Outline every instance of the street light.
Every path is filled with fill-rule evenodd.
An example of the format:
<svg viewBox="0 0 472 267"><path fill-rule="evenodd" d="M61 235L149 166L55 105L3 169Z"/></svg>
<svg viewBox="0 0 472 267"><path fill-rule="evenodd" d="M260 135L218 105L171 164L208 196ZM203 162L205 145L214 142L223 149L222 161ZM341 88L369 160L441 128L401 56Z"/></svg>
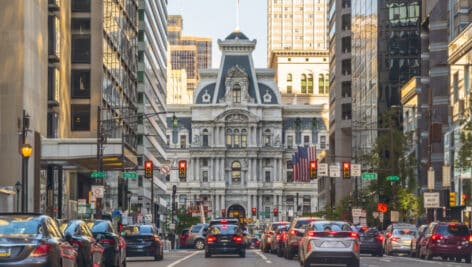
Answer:
<svg viewBox="0 0 472 267"><path fill-rule="evenodd" d="M22 204L22 211L26 213L28 209L27 205L28 199L27 189L28 191L27 185L28 187L28 160L29 158L32 154L33 149L31 145L23 143L20 149L20 151L22 158L22 181L23 179L22 188L22 195L23 199Z"/></svg>
<svg viewBox="0 0 472 267"><path fill-rule="evenodd" d="M22 189L22 185L20 181L17 181L15 185L16 193L16 211L19 212L19 203L20 197L19 199L20 190Z"/></svg>

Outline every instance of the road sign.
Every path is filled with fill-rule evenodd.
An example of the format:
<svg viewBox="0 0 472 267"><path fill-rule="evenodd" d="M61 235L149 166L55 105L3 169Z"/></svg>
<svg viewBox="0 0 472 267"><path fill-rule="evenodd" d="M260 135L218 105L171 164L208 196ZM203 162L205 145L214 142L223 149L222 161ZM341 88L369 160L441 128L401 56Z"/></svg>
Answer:
<svg viewBox="0 0 472 267"><path fill-rule="evenodd" d="M351 164L351 176L356 177L360 177L361 175L361 164Z"/></svg>
<svg viewBox="0 0 472 267"><path fill-rule="evenodd" d="M442 176L443 174L442 181L442 185L443 187L447 187L451 186L451 177L450 173L451 169L450 165L443 165L442 168Z"/></svg>
<svg viewBox="0 0 472 267"><path fill-rule="evenodd" d="M386 179L388 181L399 181L400 180L399 176L387 176Z"/></svg>
<svg viewBox="0 0 472 267"><path fill-rule="evenodd" d="M393 211L393 209L390 213L390 218L391 222L398 222L399 220L399 212L397 211Z"/></svg>
<svg viewBox="0 0 472 267"><path fill-rule="evenodd" d="M122 174L122 178L127 179L136 179L138 176L136 172L123 172Z"/></svg>
<svg viewBox="0 0 472 267"><path fill-rule="evenodd" d="M358 208L353 208L352 211L352 216L355 217L361 217L362 209Z"/></svg>
<svg viewBox="0 0 472 267"><path fill-rule="evenodd" d="M102 172L94 171L92 172L90 177L93 178L105 178L105 172Z"/></svg>
<svg viewBox="0 0 472 267"><path fill-rule="evenodd" d="M87 206L85 205L79 205L77 210L78 214L86 214L87 212Z"/></svg>
<svg viewBox="0 0 472 267"><path fill-rule="evenodd" d="M92 185L92 192L94 197L97 198L103 198L104 196L104 186L98 185Z"/></svg>
<svg viewBox="0 0 472 267"><path fill-rule="evenodd" d="M77 203L79 206L82 205L86 205L87 203L87 199L77 199Z"/></svg>
<svg viewBox="0 0 472 267"><path fill-rule="evenodd" d="M318 163L318 177L327 177L328 175L328 164L326 163Z"/></svg>
<svg viewBox="0 0 472 267"><path fill-rule="evenodd" d="M339 178L341 175L341 173L338 165L330 165L329 168L329 176L335 178Z"/></svg>
<svg viewBox="0 0 472 267"><path fill-rule="evenodd" d="M361 175L361 179L366 180L373 180L377 179L377 173L362 173Z"/></svg>
<svg viewBox="0 0 472 267"><path fill-rule="evenodd" d="M427 172L427 187L429 190L433 190L435 186L435 172L433 168L431 167L430 166Z"/></svg>
<svg viewBox="0 0 472 267"><path fill-rule="evenodd" d="M424 195L424 208L439 208L440 206L440 196L439 192L425 192Z"/></svg>
<svg viewBox="0 0 472 267"><path fill-rule="evenodd" d="M171 169L171 165L163 164L160 167L160 173L164 175L166 175L170 173Z"/></svg>

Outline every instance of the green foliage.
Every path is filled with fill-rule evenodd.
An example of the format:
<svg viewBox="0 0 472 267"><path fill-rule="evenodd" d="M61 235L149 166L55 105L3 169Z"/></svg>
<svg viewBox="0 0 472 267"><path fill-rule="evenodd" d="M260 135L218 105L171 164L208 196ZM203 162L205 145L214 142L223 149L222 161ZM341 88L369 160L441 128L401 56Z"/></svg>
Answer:
<svg viewBox="0 0 472 267"><path fill-rule="evenodd" d="M472 147L472 136L470 131L465 128L461 131L460 140L461 147L457 153L457 157L455 161L455 167L461 171L465 171L471 167Z"/></svg>
<svg viewBox="0 0 472 267"><path fill-rule="evenodd" d="M188 211L184 208L182 208L178 210L177 215L179 219L179 221L176 225L176 233L180 233L183 229L188 228L190 228L192 225L200 223L200 217L192 217L192 215L186 212Z"/></svg>

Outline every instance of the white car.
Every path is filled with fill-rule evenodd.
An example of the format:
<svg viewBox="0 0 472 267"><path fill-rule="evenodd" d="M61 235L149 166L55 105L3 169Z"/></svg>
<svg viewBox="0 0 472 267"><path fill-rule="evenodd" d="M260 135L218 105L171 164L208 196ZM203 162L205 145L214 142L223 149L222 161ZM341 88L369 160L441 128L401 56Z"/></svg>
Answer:
<svg viewBox="0 0 472 267"><path fill-rule="evenodd" d="M340 221L315 221L310 223L306 226L304 235L300 241L299 250L299 257L300 265L306 267L319 264L327 265L331 264L336 265L344 264L349 267L360 267L360 250L359 235L351 229L349 223Z"/></svg>

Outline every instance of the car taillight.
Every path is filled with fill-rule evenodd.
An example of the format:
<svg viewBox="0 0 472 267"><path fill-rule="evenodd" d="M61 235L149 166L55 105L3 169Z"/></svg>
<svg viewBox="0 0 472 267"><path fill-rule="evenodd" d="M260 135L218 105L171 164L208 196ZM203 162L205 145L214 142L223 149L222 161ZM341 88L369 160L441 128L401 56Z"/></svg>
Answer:
<svg viewBox="0 0 472 267"><path fill-rule="evenodd" d="M290 233L292 235L297 235L298 231L294 230L291 230Z"/></svg>
<svg viewBox="0 0 472 267"><path fill-rule="evenodd" d="M106 238L102 239L99 241L99 243L104 244L114 244L115 242L115 240L113 239L104 239Z"/></svg>
<svg viewBox="0 0 472 267"><path fill-rule="evenodd" d="M232 240L236 242L237 243L242 243L243 239L241 236L233 236Z"/></svg>
<svg viewBox="0 0 472 267"><path fill-rule="evenodd" d="M80 247L82 246L82 242L81 242L78 240L71 240L71 242L70 242L73 247Z"/></svg>
<svg viewBox="0 0 472 267"><path fill-rule="evenodd" d="M276 234L276 240L280 240L281 235L280 234Z"/></svg>
<svg viewBox="0 0 472 267"><path fill-rule="evenodd" d="M398 237L391 237L391 241L394 242L396 242L400 240L400 238Z"/></svg>
<svg viewBox="0 0 472 267"><path fill-rule="evenodd" d="M472 242L472 235L469 235L468 240L470 242Z"/></svg>
<svg viewBox="0 0 472 267"><path fill-rule="evenodd" d="M359 238L359 234L355 232L350 232L349 235L349 237L354 238Z"/></svg>
<svg viewBox="0 0 472 267"><path fill-rule="evenodd" d="M310 237L315 237L316 235L317 234L313 231L310 231L306 234Z"/></svg>
<svg viewBox="0 0 472 267"><path fill-rule="evenodd" d="M143 241L149 241L147 242L151 241L155 241L156 240L155 237L147 237L143 239L145 240Z"/></svg>
<svg viewBox="0 0 472 267"><path fill-rule="evenodd" d="M216 242L216 237L214 236L208 236L207 239L207 243L210 243L208 244Z"/></svg>
<svg viewBox="0 0 472 267"><path fill-rule="evenodd" d="M40 257L47 256L49 251L51 247L51 245L49 244L39 244L31 254L30 256L33 257Z"/></svg>
<svg viewBox="0 0 472 267"><path fill-rule="evenodd" d="M442 239L442 235L438 234L433 234L431 237L432 240L435 241L440 241L438 240Z"/></svg>
<svg viewBox="0 0 472 267"><path fill-rule="evenodd" d="M384 240L384 236L383 235L379 235L375 238L379 241L383 241Z"/></svg>

